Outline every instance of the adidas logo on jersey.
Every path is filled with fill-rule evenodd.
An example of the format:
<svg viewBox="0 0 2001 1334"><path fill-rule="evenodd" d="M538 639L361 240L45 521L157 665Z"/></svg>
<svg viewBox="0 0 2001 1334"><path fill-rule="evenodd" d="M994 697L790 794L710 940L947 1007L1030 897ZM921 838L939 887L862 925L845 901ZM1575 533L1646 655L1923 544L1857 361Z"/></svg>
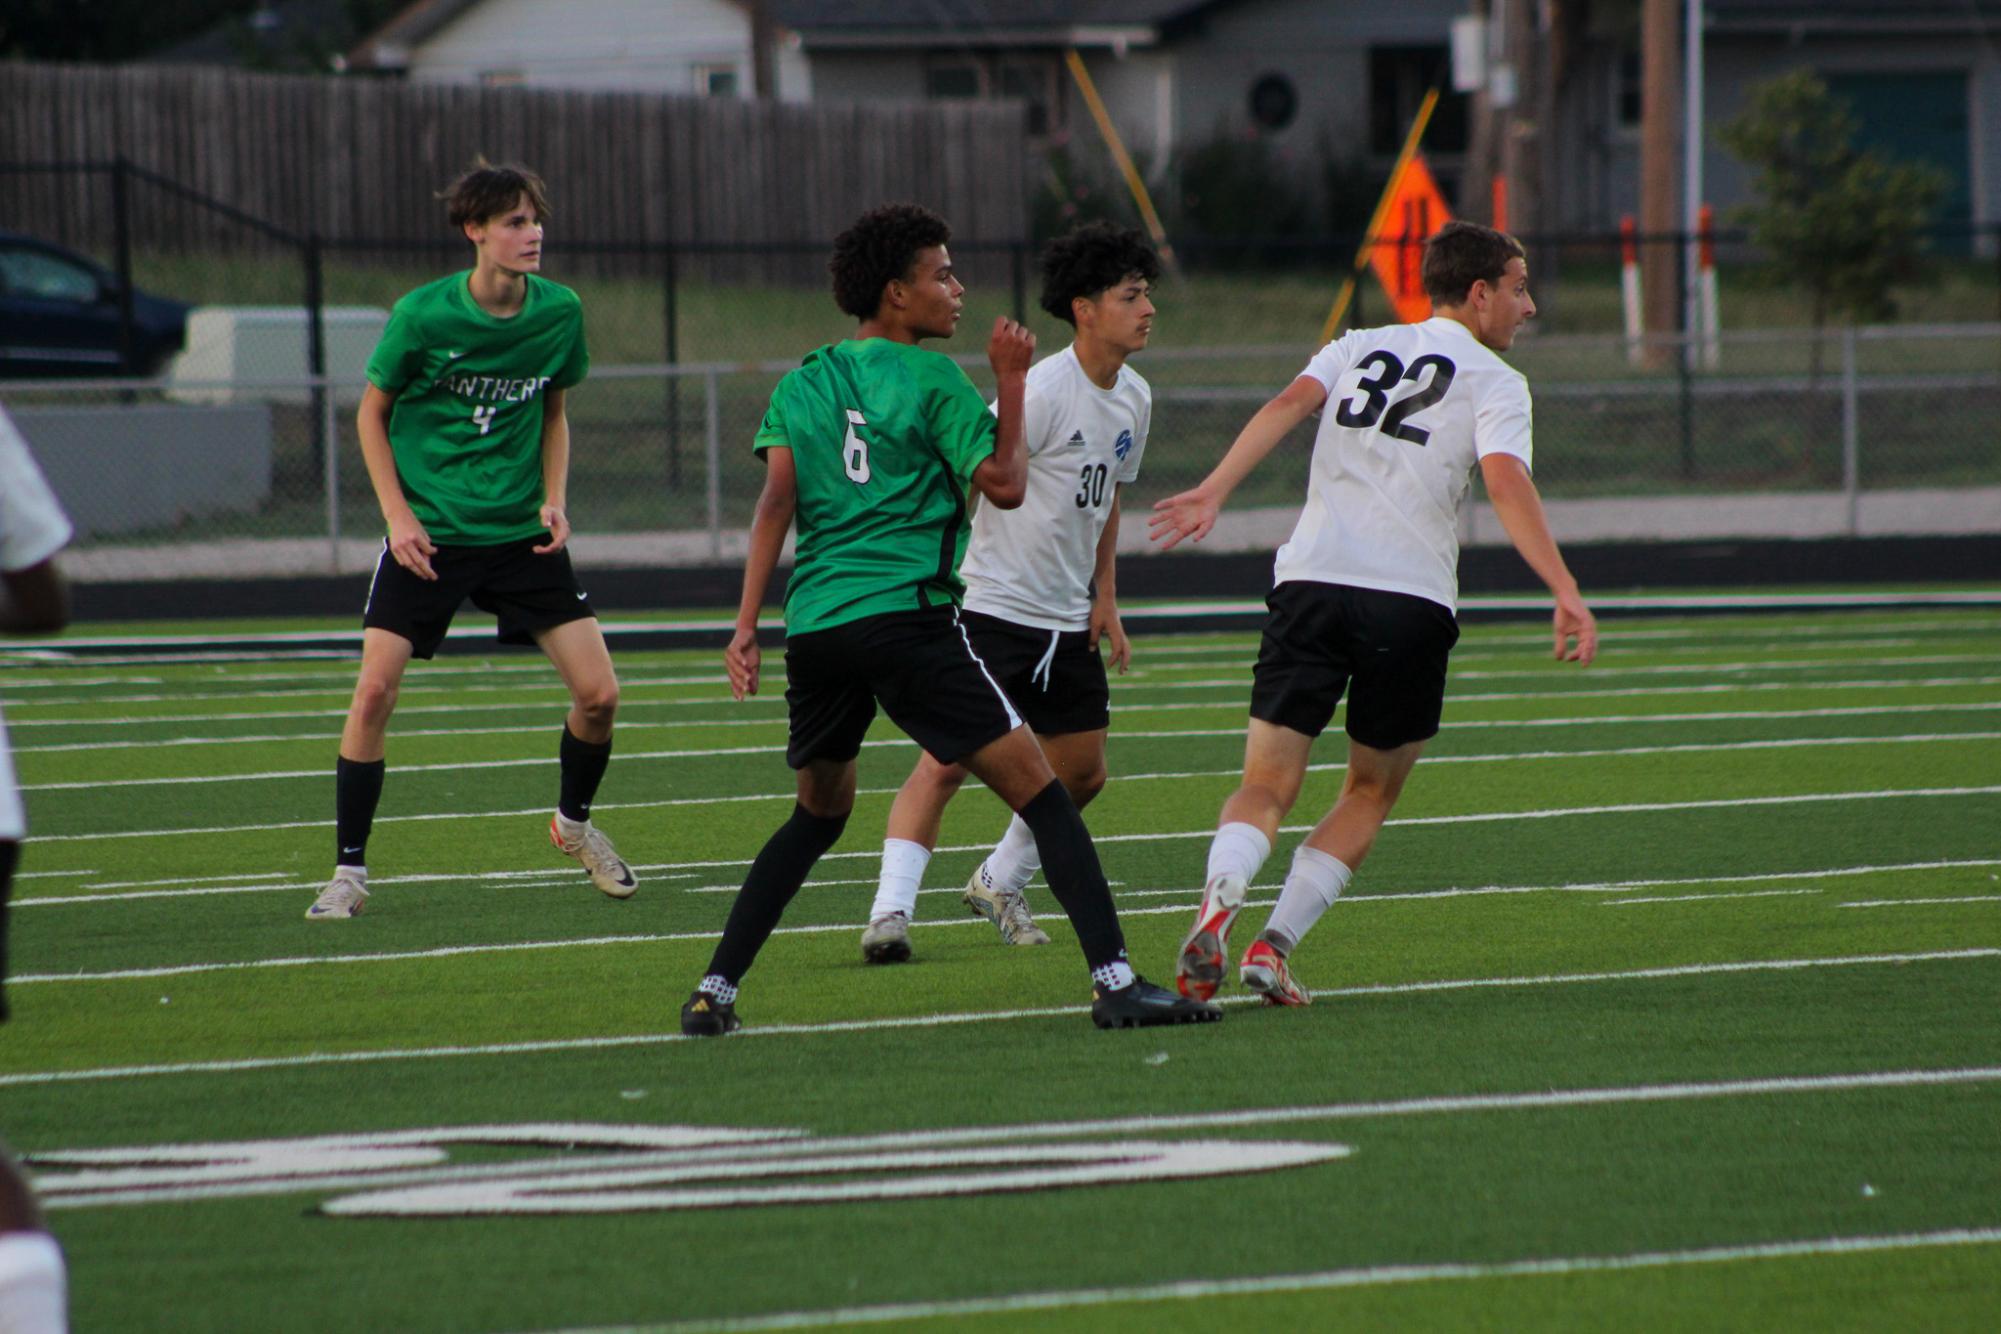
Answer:
<svg viewBox="0 0 2001 1334"><path fill-rule="evenodd" d="M1087 443L1081 431L1077 429L1066 442L1066 447L1083 447Z"/></svg>

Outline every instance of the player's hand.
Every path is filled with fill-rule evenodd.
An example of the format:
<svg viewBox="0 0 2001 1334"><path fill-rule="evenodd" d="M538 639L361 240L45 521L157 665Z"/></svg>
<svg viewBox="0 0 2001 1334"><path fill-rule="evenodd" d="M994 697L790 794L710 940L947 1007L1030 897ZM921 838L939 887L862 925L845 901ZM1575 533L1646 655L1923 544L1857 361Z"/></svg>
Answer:
<svg viewBox="0 0 2001 1334"><path fill-rule="evenodd" d="M425 580L435 581L438 577L428 558L436 553L437 549L422 524L412 513L406 512L389 521L388 551L398 564Z"/></svg>
<svg viewBox="0 0 2001 1334"><path fill-rule="evenodd" d="M571 533L571 527L563 507L552 504L543 504L540 509L540 522L549 530L550 540L547 544L534 546L531 550L536 554L548 554L563 549Z"/></svg>
<svg viewBox="0 0 2001 1334"><path fill-rule="evenodd" d="M1199 542L1214 528L1220 509L1220 503L1206 494L1200 487L1168 497L1156 502L1149 520L1149 540L1160 543L1162 550L1170 550L1185 539Z"/></svg>
<svg viewBox="0 0 2001 1334"><path fill-rule="evenodd" d="M1131 645L1115 605L1107 603L1098 603L1093 606L1090 625L1090 642L1095 646L1105 640L1109 640L1109 659L1119 674L1125 674L1129 668L1131 656Z"/></svg>
<svg viewBox="0 0 2001 1334"><path fill-rule="evenodd" d="M761 660L761 650L756 637L756 630L752 629L737 629L726 647L724 657L733 697L739 701L758 692Z"/></svg>
<svg viewBox="0 0 2001 1334"><path fill-rule="evenodd" d="M989 341L988 350L990 365L998 378L1025 375L1031 363L1036 342L1035 335L1022 325L1004 316L997 318Z"/></svg>
<svg viewBox="0 0 2001 1334"><path fill-rule="evenodd" d="M1582 665L1589 665L1595 657L1597 646L1597 630L1595 618L1578 594L1570 593L1557 599L1553 620L1554 657L1563 661L1575 661Z"/></svg>

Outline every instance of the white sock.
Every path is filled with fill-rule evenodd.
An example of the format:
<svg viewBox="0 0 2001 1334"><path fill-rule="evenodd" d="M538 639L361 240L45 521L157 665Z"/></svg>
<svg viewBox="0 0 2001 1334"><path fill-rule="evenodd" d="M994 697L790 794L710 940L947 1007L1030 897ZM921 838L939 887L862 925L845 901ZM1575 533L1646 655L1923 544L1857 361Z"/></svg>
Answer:
<svg viewBox="0 0 2001 1334"><path fill-rule="evenodd" d="M1128 961L1118 960L1092 969L1093 981L1107 990L1121 990L1133 984L1135 980L1135 974Z"/></svg>
<svg viewBox="0 0 2001 1334"><path fill-rule="evenodd" d="M1250 884L1271 852L1270 840L1256 826L1242 822L1233 822L1220 827L1213 839L1209 851L1205 884L1221 875L1232 875L1241 879L1246 886Z"/></svg>
<svg viewBox="0 0 2001 1334"><path fill-rule="evenodd" d="M697 990L706 994L723 1004L733 1004L738 994L739 988L719 975L710 974L705 976L698 986Z"/></svg>
<svg viewBox="0 0 2001 1334"><path fill-rule="evenodd" d="M0 1330L8 1334L65 1334L66 1328L66 1269L63 1255L54 1238L45 1232L11 1232L0 1234Z"/></svg>
<svg viewBox="0 0 2001 1334"><path fill-rule="evenodd" d="M1013 818L1002 838L986 858L985 865L988 878L997 890L1010 893L1021 893L1041 866L1040 854L1032 831L1017 813Z"/></svg>
<svg viewBox="0 0 2001 1334"><path fill-rule="evenodd" d="M1298 943L1339 896L1351 880L1353 871L1344 863L1330 854L1303 844L1297 849L1275 909L1261 934L1288 956Z"/></svg>
<svg viewBox="0 0 2001 1334"><path fill-rule="evenodd" d="M932 854L931 850L914 841L890 838L884 841L879 876L879 885L869 916L872 921L896 912L914 919L921 880Z"/></svg>

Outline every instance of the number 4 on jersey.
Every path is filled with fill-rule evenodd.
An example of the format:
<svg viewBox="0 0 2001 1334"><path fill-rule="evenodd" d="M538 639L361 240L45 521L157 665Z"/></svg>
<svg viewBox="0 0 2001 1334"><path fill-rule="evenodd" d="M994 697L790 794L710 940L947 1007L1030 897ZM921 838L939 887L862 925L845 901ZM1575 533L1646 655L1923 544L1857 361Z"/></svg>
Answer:
<svg viewBox="0 0 2001 1334"><path fill-rule="evenodd" d="M870 481L871 473L868 455L868 443L856 434L856 427L867 425L862 413L853 409L846 409L848 423L843 450L843 461L845 474L858 484L865 484Z"/></svg>
<svg viewBox="0 0 2001 1334"><path fill-rule="evenodd" d="M479 426L479 434L483 436L489 432L497 412L497 404L474 408L472 415L473 421Z"/></svg>

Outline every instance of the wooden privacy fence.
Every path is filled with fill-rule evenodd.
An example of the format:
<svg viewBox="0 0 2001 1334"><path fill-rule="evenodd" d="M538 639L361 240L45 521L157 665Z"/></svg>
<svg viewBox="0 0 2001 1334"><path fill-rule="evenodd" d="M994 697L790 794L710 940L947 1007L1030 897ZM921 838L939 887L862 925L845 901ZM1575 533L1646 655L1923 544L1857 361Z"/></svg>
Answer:
<svg viewBox="0 0 2001 1334"><path fill-rule="evenodd" d="M108 68L0 62L0 163L127 160L290 232L339 242L425 241L444 233L443 209L432 194L477 155L529 163L550 183L555 227L565 242L611 246L784 244L823 246L860 211L887 200L915 200L944 213L961 238L1011 242L1027 235L1028 215L1024 119L1019 107L959 103L794 105L628 93L587 93L393 82L355 77L296 77L189 68ZM112 221L102 182L87 173L37 172L0 175L0 227L60 237L100 251L112 244ZM135 211L133 245L200 252L259 243L242 228L189 202L162 197Z"/></svg>

